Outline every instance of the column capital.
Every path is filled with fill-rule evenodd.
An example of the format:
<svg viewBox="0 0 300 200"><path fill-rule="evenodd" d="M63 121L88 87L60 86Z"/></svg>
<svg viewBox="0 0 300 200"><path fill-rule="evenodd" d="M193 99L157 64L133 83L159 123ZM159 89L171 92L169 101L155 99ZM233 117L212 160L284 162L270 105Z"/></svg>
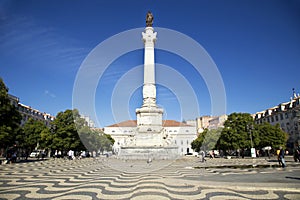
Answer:
<svg viewBox="0 0 300 200"><path fill-rule="evenodd" d="M151 27L146 27L144 32L142 32L143 39L145 46L154 46L155 41L156 43L156 38L157 32L154 32L154 29Z"/></svg>

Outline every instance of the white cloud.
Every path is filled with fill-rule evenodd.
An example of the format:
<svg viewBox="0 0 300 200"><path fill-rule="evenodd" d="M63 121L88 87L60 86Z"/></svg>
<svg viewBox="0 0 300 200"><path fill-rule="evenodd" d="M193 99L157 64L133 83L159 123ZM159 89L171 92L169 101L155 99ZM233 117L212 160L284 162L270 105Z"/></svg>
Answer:
<svg viewBox="0 0 300 200"><path fill-rule="evenodd" d="M56 98L56 95L55 94L50 92L47 90L45 90L44 93L44 95L49 96L52 98Z"/></svg>
<svg viewBox="0 0 300 200"><path fill-rule="evenodd" d="M63 35L56 29L43 24L37 24L36 20L32 18L24 16L9 16L4 19L0 19L1 26L0 27L0 52L8 55L33 61L34 62L41 62L39 61L47 62L47 60L56 61L60 63L65 63L69 66L74 66L78 67L78 63L82 61L88 52L89 50L83 47L80 41Z"/></svg>

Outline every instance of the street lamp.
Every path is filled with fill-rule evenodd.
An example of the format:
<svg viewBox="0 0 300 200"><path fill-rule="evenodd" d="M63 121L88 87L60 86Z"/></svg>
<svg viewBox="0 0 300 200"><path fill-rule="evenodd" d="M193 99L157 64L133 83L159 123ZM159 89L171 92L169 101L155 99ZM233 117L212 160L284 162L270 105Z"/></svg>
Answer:
<svg viewBox="0 0 300 200"><path fill-rule="evenodd" d="M51 142L54 142L53 141L53 136L56 132L56 128L57 128L55 124L51 123L50 126L51 138ZM46 156L51 157L52 152L53 148L52 150L53 145L52 147L53 143L52 143L50 149L48 145L48 148L51 150L48 151L48 155Z"/></svg>
<svg viewBox="0 0 300 200"><path fill-rule="evenodd" d="M248 123L250 124L247 124L247 129L249 132L251 144L251 157L256 157L255 147L254 149L253 147L252 132L252 130L254 130L253 124L252 123Z"/></svg>
<svg viewBox="0 0 300 200"><path fill-rule="evenodd" d="M250 136L251 144L251 148L253 148L253 144L252 135L252 131L251 130L255 129L253 128L253 124L247 124L247 128L249 132Z"/></svg>

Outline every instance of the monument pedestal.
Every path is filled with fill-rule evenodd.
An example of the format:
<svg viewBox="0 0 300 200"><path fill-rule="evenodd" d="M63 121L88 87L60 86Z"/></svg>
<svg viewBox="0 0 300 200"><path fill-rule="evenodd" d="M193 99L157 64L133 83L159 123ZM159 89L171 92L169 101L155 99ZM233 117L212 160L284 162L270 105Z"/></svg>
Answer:
<svg viewBox="0 0 300 200"><path fill-rule="evenodd" d="M154 160L166 160L175 159L179 157L178 151L178 147L176 146L169 146L165 147L157 146L128 146L124 147L121 147L120 153L118 157L122 159L128 159L147 160L151 159Z"/></svg>
<svg viewBox="0 0 300 200"><path fill-rule="evenodd" d="M138 146L146 146L144 147L151 146L163 146L162 134L160 133L144 133L138 132L135 137L135 145Z"/></svg>

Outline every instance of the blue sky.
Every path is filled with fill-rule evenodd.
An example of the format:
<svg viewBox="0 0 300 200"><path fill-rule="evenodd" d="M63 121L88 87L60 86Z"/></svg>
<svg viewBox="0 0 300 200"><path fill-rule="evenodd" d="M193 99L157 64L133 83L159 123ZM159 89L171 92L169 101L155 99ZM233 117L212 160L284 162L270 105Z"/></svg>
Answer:
<svg viewBox="0 0 300 200"><path fill-rule="evenodd" d="M150 9L154 16L154 27L161 27L177 31L186 35L193 39L203 47L213 60L221 75L226 91L226 113L239 112L245 112L254 113L276 105L282 102L288 101L292 94L292 87L300 94L300 1L253 0L181 1L89 1L73 0L13 1L0 0L0 74L9 88L10 93L20 98L21 102L39 110L54 115L61 111L72 108L72 95L77 73L84 60L95 47L107 39L124 31L145 26L145 15ZM138 50L122 55L110 65L99 82L95 96L95 109L98 126L110 125L116 122L111 109L111 100L114 86L126 72L135 67L143 64L143 50ZM175 54L161 50L156 50L156 62L169 66L176 70L189 81L197 97L199 104L199 115L211 115L211 103L210 94L202 77L196 72L188 61ZM180 110L180 102L170 88L158 86L157 93L158 104L166 110L166 118L178 120L197 118L194 113L183 115ZM141 106L141 88L132 93L128 102L124 102L120 99L119 104L127 108L131 118L135 119L135 108ZM86 115L93 115L89 113L82 113ZM159 41L159 31L157 36Z"/></svg>

